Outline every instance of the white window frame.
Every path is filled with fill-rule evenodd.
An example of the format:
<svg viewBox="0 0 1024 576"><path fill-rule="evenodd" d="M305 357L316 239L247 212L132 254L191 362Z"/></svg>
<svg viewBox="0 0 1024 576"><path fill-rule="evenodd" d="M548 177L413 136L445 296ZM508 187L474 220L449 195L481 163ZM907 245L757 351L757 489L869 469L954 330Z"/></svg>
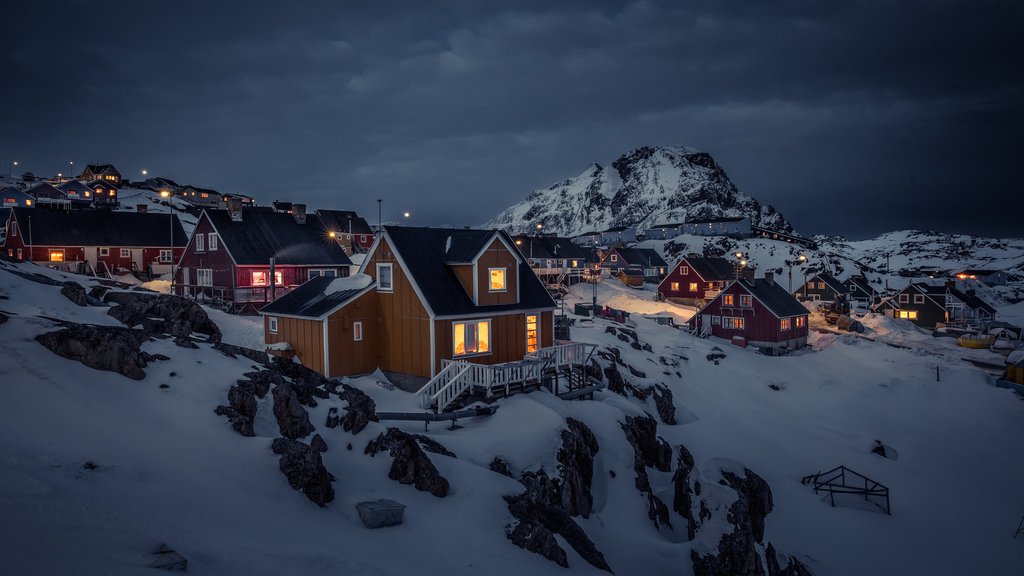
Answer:
<svg viewBox="0 0 1024 576"><path fill-rule="evenodd" d="M526 314L525 321L526 343L526 347L527 353L535 352L541 348L542 319L540 314ZM529 350L529 331L530 319L531 317L535 318L535 341L536 339L535 350Z"/></svg>
<svg viewBox="0 0 1024 576"><path fill-rule="evenodd" d="M688 276L689 274L689 270L688 266L680 266L680 274L684 276Z"/></svg>
<svg viewBox="0 0 1024 576"><path fill-rule="evenodd" d="M160 263L171 263L173 259L173 253L171 249L160 249L158 259Z"/></svg>
<svg viewBox="0 0 1024 576"><path fill-rule="evenodd" d="M394 267L393 263L376 263L376 288L378 292L383 292L390 293L394 291ZM389 271L389 282L386 287L382 282L382 272L385 268Z"/></svg>
<svg viewBox="0 0 1024 576"><path fill-rule="evenodd" d="M353 341L363 341L363 321L354 321L352 325L353 329Z"/></svg>
<svg viewBox="0 0 1024 576"><path fill-rule="evenodd" d="M743 330L745 327L745 319L742 317L728 317L722 316L722 328L730 330Z"/></svg>
<svg viewBox="0 0 1024 576"><path fill-rule="evenodd" d="M273 334L277 334L279 327L278 322L278 318L273 316L268 316L268 331Z"/></svg>
<svg viewBox="0 0 1024 576"><path fill-rule="evenodd" d="M618 255L613 253L614 254L611 254L609 258L611 263L617 263L618 261Z"/></svg>
<svg viewBox="0 0 1024 576"><path fill-rule="evenodd" d="M804 316L798 316L800 317L796 317L795 326L796 328L800 328L805 327L806 323L806 317Z"/></svg>
<svg viewBox="0 0 1024 576"><path fill-rule="evenodd" d="M217 251L218 247L218 238L215 232L208 233L207 247L208 251Z"/></svg>
<svg viewBox="0 0 1024 576"><path fill-rule="evenodd" d="M452 358L458 358L489 355L494 351L492 344L493 340L492 323L490 318L486 319L482 319L460 320L452 321ZM464 325L475 324L486 324L488 337L487 346L487 350L483 352L469 352L458 355L455 351L455 347L456 339L455 334L456 326L460 324ZM479 344L479 336L476 343ZM476 333L479 334L479 329Z"/></svg>
<svg viewBox="0 0 1024 576"><path fill-rule="evenodd" d="M740 307L752 307L752 296L748 294L740 294Z"/></svg>
<svg viewBox="0 0 1024 576"><path fill-rule="evenodd" d="M908 293L901 293L898 298L898 302L901 303L908 303L910 302L910 298Z"/></svg>
<svg viewBox="0 0 1024 576"><path fill-rule="evenodd" d="M101 257L109 257L109 247L100 247L98 250L98 255Z"/></svg>
<svg viewBox="0 0 1024 576"><path fill-rule="evenodd" d="M490 267L488 270L487 284L489 293L502 293L508 291L508 271L507 267ZM491 273L498 270L502 271L502 276L503 284L502 288L498 289L493 288L491 282Z"/></svg>
<svg viewBox="0 0 1024 576"><path fill-rule="evenodd" d="M200 233L195 235L195 252L205 252L205 235Z"/></svg>
<svg viewBox="0 0 1024 576"><path fill-rule="evenodd" d="M792 322L790 318L780 319L780 331L790 331L792 328Z"/></svg>
<svg viewBox="0 0 1024 576"><path fill-rule="evenodd" d="M925 302L925 298L923 294L914 294L913 303L916 304L922 304Z"/></svg>
<svg viewBox="0 0 1024 576"><path fill-rule="evenodd" d="M699 291L699 283L695 282L690 282L688 288L690 289L687 291L695 293Z"/></svg>
<svg viewBox="0 0 1024 576"><path fill-rule="evenodd" d="M711 318L711 324L714 326L719 325L720 327L721 323L721 316L716 315L712 315Z"/></svg>
<svg viewBox="0 0 1024 576"><path fill-rule="evenodd" d="M121 248L120 251L120 258L131 258L131 250L127 248Z"/></svg>
<svg viewBox="0 0 1024 576"><path fill-rule="evenodd" d="M196 271L196 286L213 286L212 273L212 269L208 268L198 268Z"/></svg>
<svg viewBox="0 0 1024 576"><path fill-rule="evenodd" d="M18 228L16 219L11 221L10 232L10 236L15 237L18 235Z"/></svg>

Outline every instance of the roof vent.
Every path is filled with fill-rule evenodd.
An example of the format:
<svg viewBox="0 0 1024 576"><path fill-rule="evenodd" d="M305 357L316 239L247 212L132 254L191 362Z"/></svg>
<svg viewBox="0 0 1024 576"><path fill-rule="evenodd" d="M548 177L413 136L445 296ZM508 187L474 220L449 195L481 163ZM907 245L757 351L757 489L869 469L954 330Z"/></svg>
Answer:
<svg viewBox="0 0 1024 576"><path fill-rule="evenodd" d="M293 203L291 212L293 217L298 224L306 224L306 205L304 204Z"/></svg>
<svg viewBox="0 0 1024 576"><path fill-rule="evenodd" d="M774 273L772 272L765 272L764 276L764 280L770 285L774 285L775 283L774 277Z"/></svg>

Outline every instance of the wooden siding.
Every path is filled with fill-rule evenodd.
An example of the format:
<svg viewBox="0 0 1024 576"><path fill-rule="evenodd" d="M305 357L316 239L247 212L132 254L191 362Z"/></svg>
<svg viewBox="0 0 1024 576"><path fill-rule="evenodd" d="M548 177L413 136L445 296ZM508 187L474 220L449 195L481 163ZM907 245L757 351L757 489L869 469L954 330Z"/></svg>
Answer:
<svg viewBox="0 0 1024 576"><path fill-rule="evenodd" d="M180 295L196 295L200 292L204 292L209 298L217 295L212 288L217 287L224 289L227 296L231 297L235 284L235 265L222 239L218 238L218 248L214 251L208 251L208 234L215 231L207 216L203 214L197 224L183 255L178 263L178 269L175 276L175 292ZM197 288L197 269L212 269L212 287ZM204 251L196 252L196 237L201 233L204 237ZM184 283L191 286L182 286Z"/></svg>
<svg viewBox="0 0 1024 576"><path fill-rule="evenodd" d="M377 328L380 364L382 370L424 377L431 377L430 338L430 322L428 313L386 240L382 238L377 247L366 261L365 272L376 281L378 263L392 263L393 292L378 292L379 319ZM437 363L435 371L441 367Z"/></svg>
<svg viewBox="0 0 1024 576"><path fill-rule="evenodd" d="M697 322L705 322L705 316L736 317L744 319L744 327L740 329L726 329L721 321L718 325L712 324L712 335L729 340L734 336L742 336L751 342L769 342L780 343L795 339L806 339L808 333L807 318L806 314L798 317L803 318L804 326L796 327L796 317L791 318L790 330L780 330L780 319L756 299L751 296L751 306L740 306L740 295L750 294L738 283L734 283L698 313L700 317ZM734 295L734 306L723 306L723 295Z"/></svg>
<svg viewBox="0 0 1024 576"><path fill-rule="evenodd" d="M914 303L914 296L925 294L914 286L909 285L892 298L900 308L894 314L895 318L900 318L900 311L917 311L917 318L909 321L918 326L931 329L939 323L948 321L948 315L944 306L939 304L928 295L924 295L924 302ZM901 294L907 294L908 302L901 302L899 298ZM945 301L945 295L934 296L941 302Z"/></svg>
<svg viewBox="0 0 1024 576"><path fill-rule="evenodd" d="M676 266L672 268L658 287L658 291L662 298L690 305L708 299L708 292L721 290L726 282L722 281L708 281L701 277L686 260L682 260ZM690 283L697 283L696 290L690 290ZM672 286L674 282L679 284L678 289L673 291Z"/></svg>
<svg viewBox="0 0 1024 576"><path fill-rule="evenodd" d="M378 297L375 291L371 290L347 304L328 318L328 337L329 377L336 377L362 374L374 371L379 365L379 355ZM362 322L362 341L354 341L353 322Z"/></svg>
<svg viewBox="0 0 1024 576"><path fill-rule="evenodd" d="M839 293L828 284L816 276L807 278L803 284L794 289L793 293L797 298L802 299L826 301L834 301ZM820 288L823 284L825 288Z"/></svg>
<svg viewBox="0 0 1024 576"><path fill-rule="evenodd" d="M268 345L283 342L288 342L303 365L324 374L323 323L314 319L303 319L283 317L276 317L278 321L278 330L276 334L270 332L269 328L270 318L275 316L264 316L265 341Z"/></svg>
<svg viewBox="0 0 1024 576"><path fill-rule="evenodd" d="M479 315L466 318L435 320L435 336L436 340L435 357L436 366L441 367L441 359L453 359L453 325L460 322L484 320L490 320L490 353L464 356L459 357L475 363L488 365L521 360L526 356L526 316L531 315L540 315L540 347L549 347L553 345L553 311L525 312L496 316Z"/></svg>
<svg viewBox="0 0 1024 576"><path fill-rule="evenodd" d="M477 266L478 306L484 306L510 304L518 303L517 266L516 258L499 239L495 239L477 260ZM489 268L505 268L506 291L494 292L489 291L490 283Z"/></svg>

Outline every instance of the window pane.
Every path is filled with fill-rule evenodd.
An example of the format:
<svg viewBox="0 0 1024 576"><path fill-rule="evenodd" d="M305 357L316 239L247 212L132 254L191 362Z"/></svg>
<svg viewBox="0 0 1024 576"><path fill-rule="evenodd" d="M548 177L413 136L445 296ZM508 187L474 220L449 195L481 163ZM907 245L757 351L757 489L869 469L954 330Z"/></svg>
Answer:
<svg viewBox="0 0 1024 576"><path fill-rule="evenodd" d="M453 340L454 342L453 346L454 355L462 355L466 353L465 338L465 324L458 323L454 325L454 336Z"/></svg>
<svg viewBox="0 0 1024 576"><path fill-rule="evenodd" d="M478 335L479 343L477 347L478 352L489 352L489 322L481 322L477 324L478 330Z"/></svg>
<svg viewBox="0 0 1024 576"><path fill-rule="evenodd" d="M527 352L535 352L538 348L538 340L537 317L536 315L528 315L526 318L527 344Z"/></svg>
<svg viewBox="0 0 1024 576"><path fill-rule="evenodd" d="M267 286L267 272L261 271L253 271L252 274L252 282L251 282L253 286Z"/></svg>
<svg viewBox="0 0 1024 576"><path fill-rule="evenodd" d="M490 269L490 291L505 290L505 269Z"/></svg>

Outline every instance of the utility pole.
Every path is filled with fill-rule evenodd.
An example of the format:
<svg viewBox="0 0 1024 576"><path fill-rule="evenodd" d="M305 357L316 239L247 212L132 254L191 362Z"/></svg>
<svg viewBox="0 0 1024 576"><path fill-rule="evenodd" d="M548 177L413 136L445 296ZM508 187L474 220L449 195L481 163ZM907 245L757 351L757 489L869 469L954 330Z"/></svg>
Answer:
<svg viewBox="0 0 1024 576"><path fill-rule="evenodd" d="M378 233L381 231L382 227L382 199L377 199L378 207Z"/></svg>

